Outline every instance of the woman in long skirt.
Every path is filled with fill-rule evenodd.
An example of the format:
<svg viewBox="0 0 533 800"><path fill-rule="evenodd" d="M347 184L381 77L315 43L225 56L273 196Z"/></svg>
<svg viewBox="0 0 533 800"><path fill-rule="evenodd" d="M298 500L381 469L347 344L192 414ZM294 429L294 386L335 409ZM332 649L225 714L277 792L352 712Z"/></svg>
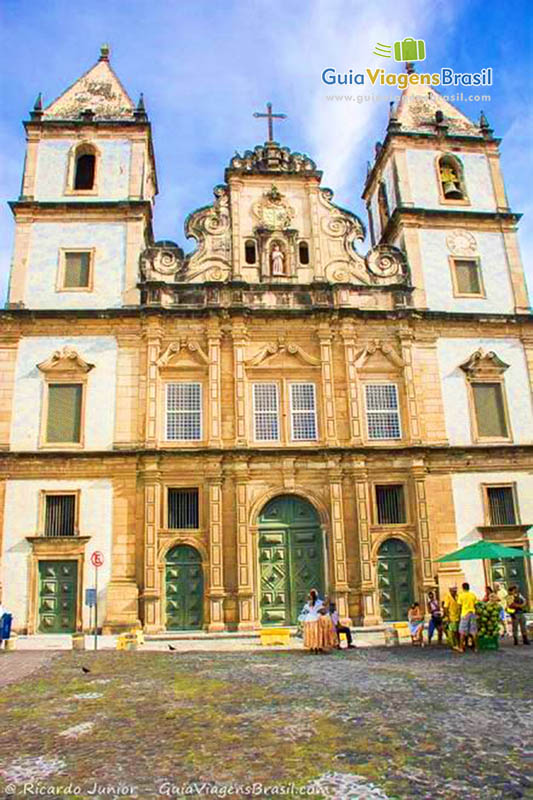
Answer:
<svg viewBox="0 0 533 800"><path fill-rule="evenodd" d="M303 634L304 648L309 650L313 654L318 653L323 647L323 639L320 628L320 611L323 607L323 602L318 596L318 592L313 588L309 593L308 600L302 611L301 618L303 625Z"/></svg>
<svg viewBox="0 0 533 800"><path fill-rule="evenodd" d="M325 598L323 606L319 613L320 650L327 651L338 648L339 640L336 629L329 610L329 602L327 598Z"/></svg>

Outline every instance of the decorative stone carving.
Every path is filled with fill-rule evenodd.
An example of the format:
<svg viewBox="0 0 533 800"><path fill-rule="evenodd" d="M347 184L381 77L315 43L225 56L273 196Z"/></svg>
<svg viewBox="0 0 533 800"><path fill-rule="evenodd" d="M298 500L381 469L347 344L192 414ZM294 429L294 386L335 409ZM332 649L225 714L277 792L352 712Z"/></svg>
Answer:
<svg viewBox="0 0 533 800"><path fill-rule="evenodd" d="M373 283L393 284L400 283L404 283L407 276L407 266L404 254L398 248L388 245L376 245L366 256L365 261Z"/></svg>
<svg viewBox="0 0 533 800"><path fill-rule="evenodd" d="M287 353L299 359L304 363L311 366L320 366L321 360L305 352L299 345L291 343L287 344L282 338L276 343L269 343L265 345L252 357L245 361L246 366L251 367L255 367L260 365L267 360L277 355Z"/></svg>
<svg viewBox="0 0 533 800"><path fill-rule="evenodd" d="M198 245L196 251L186 258L186 270L185 281L196 281L201 277L205 280L223 281L228 279L231 274L231 219L228 187L224 185L219 185L214 188L215 201L212 205L198 209L186 218L185 229L187 238L194 238Z"/></svg>
<svg viewBox="0 0 533 800"><path fill-rule="evenodd" d="M184 257L183 250L173 242L165 241L161 241L143 251L140 257L140 267L141 275L144 280L153 280L160 281L170 276L175 281L183 271L184 263Z"/></svg>
<svg viewBox="0 0 533 800"><path fill-rule="evenodd" d="M237 152L231 160L227 172L240 174L244 173L261 174L270 172L295 173L310 173L320 175L317 171L315 162L306 155L296 152L291 152L288 147L282 147L276 142L268 142L263 145L256 146L253 151L247 149L242 155Z"/></svg>
<svg viewBox="0 0 533 800"><path fill-rule="evenodd" d="M478 348L465 362L460 365L460 369L464 371L469 378L481 378L500 377L510 366L501 360L494 351L484 352L482 348Z"/></svg>
<svg viewBox="0 0 533 800"><path fill-rule="evenodd" d="M375 339L367 344L360 352L355 363L357 368L361 368L365 365L369 358L377 352L381 352L395 367L402 368L406 365L404 361L391 345L378 339Z"/></svg>
<svg viewBox="0 0 533 800"><path fill-rule="evenodd" d="M462 256L472 256L477 254L477 245L475 237L467 230L456 229L448 234L446 238L446 243L449 250L453 255Z"/></svg>
<svg viewBox="0 0 533 800"><path fill-rule="evenodd" d="M280 193L274 184L269 191L265 192L261 201L254 203L252 210L255 216L258 218L260 227L269 230L282 230L288 228L294 216L294 210L286 201L283 194Z"/></svg>
<svg viewBox="0 0 533 800"><path fill-rule="evenodd" d="M156 363L160 368L169 366L173 358L178 355L183 350L187 351L196 355L200 361L207 365L209 362L209 358L198 342L194 340L183 337L168 346Z"/></svg>
<svg viewBox="0 0 533 800"><path fill-rule="evenodd" d="M75 349L66 345L61 350L57 350L46 360L37 364L37 368L44 373L54 372L58 373L63 372L70 372L87 373L96 366L87 362L79 355Z"/></svg>

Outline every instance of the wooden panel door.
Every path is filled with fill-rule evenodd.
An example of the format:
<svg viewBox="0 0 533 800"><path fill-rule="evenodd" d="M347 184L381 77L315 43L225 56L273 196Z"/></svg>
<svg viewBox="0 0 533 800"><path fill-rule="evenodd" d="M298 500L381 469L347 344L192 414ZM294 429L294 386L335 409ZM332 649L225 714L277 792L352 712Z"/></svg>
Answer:
<svg viewBox="0 0 533 800"><path fill-rule="evenodd" d="M39 595L38 618L38 632L43 633L73 633L76 628L77 594L78 585L77 580L77 561L39 561Z"/></svg>
<svg viewBox="0 0 533 800"><path fill-rule="evenodd" d="M402 540L391 538L384 541L379 550L377 567L378 581L378 586L381 615L384 621L405 621L409 607L413 601L413 582L412 557L410 549Z"/></svg>
<svg viewBox="0 0 533 800"><path fill-rule="evenodd" d="M166 562L166 626L168 630L194 630L201 629L203 624L203 599L204 595L203 576L203 571L200 554L196 549L187 545L179 545L168 552Z"/></svg>

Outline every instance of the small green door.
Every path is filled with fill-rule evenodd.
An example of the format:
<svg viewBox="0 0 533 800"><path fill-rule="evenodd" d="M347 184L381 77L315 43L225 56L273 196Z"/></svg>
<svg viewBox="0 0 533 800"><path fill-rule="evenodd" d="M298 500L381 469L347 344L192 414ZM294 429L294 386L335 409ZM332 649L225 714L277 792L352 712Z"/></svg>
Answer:
<svg viewBox="0 0 533 800"><path fill-rule="evenodd" d="M379 549L377 570L380 608L383 621L402 621L406 619L408 610L413 601L413 581L412 556L409 546L399 539L391 538L384 541Z"/></svg>
<svg viewBox="0 0 533 800"><path fill-rule="evenodd" d="M203 622L203 571L200 553L194 548L187 545L179 545L169 551L166 560L166 626L168 630L190 630L201 629Z"/></svg>
<svg viewBox="0 0 533 800"><path fill-rule="evenodd" d="M71 633L75 631L76 627L77 593L77 561L39 561L39 590L38 629L39 633Z"/></svg>
<svg viewBox="0 0 533 800"><path fill-rule="evenodd" d="M259 552L261 587L260 603L261 611L261 624L266 625L295 625L311 588L316 588L323 596L324 586L322 547L322 533L318 516L312 505L306 501L294 496L283 496L270 501L261 513L259 520Z"/></svg>
<svg viewBox="0 0 533 800"><path fill-rule="evenodd" d="M525 565L525 559L519 557L510 559L494 560L491 561L491 577L492 587L495 583L499 583L507 588L513 585L518 585L523 596L528 600L528 590Z"/></svg>

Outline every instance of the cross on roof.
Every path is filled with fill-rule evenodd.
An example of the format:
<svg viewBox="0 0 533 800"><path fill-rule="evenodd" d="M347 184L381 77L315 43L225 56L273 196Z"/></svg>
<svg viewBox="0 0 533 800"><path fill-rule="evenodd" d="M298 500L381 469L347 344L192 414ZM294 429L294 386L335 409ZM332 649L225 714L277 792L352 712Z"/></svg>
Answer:
<svg viewBox="0 0 533 800"><path fill-rule="evenodd" d="M253 116L256 118L268 118L268 141L270 142L274 141L273 136L273 119L285 119L288 115L281 113L272 113L272 103L268 102L266 105L267 109L267 113L254 112Z"/></svg>

